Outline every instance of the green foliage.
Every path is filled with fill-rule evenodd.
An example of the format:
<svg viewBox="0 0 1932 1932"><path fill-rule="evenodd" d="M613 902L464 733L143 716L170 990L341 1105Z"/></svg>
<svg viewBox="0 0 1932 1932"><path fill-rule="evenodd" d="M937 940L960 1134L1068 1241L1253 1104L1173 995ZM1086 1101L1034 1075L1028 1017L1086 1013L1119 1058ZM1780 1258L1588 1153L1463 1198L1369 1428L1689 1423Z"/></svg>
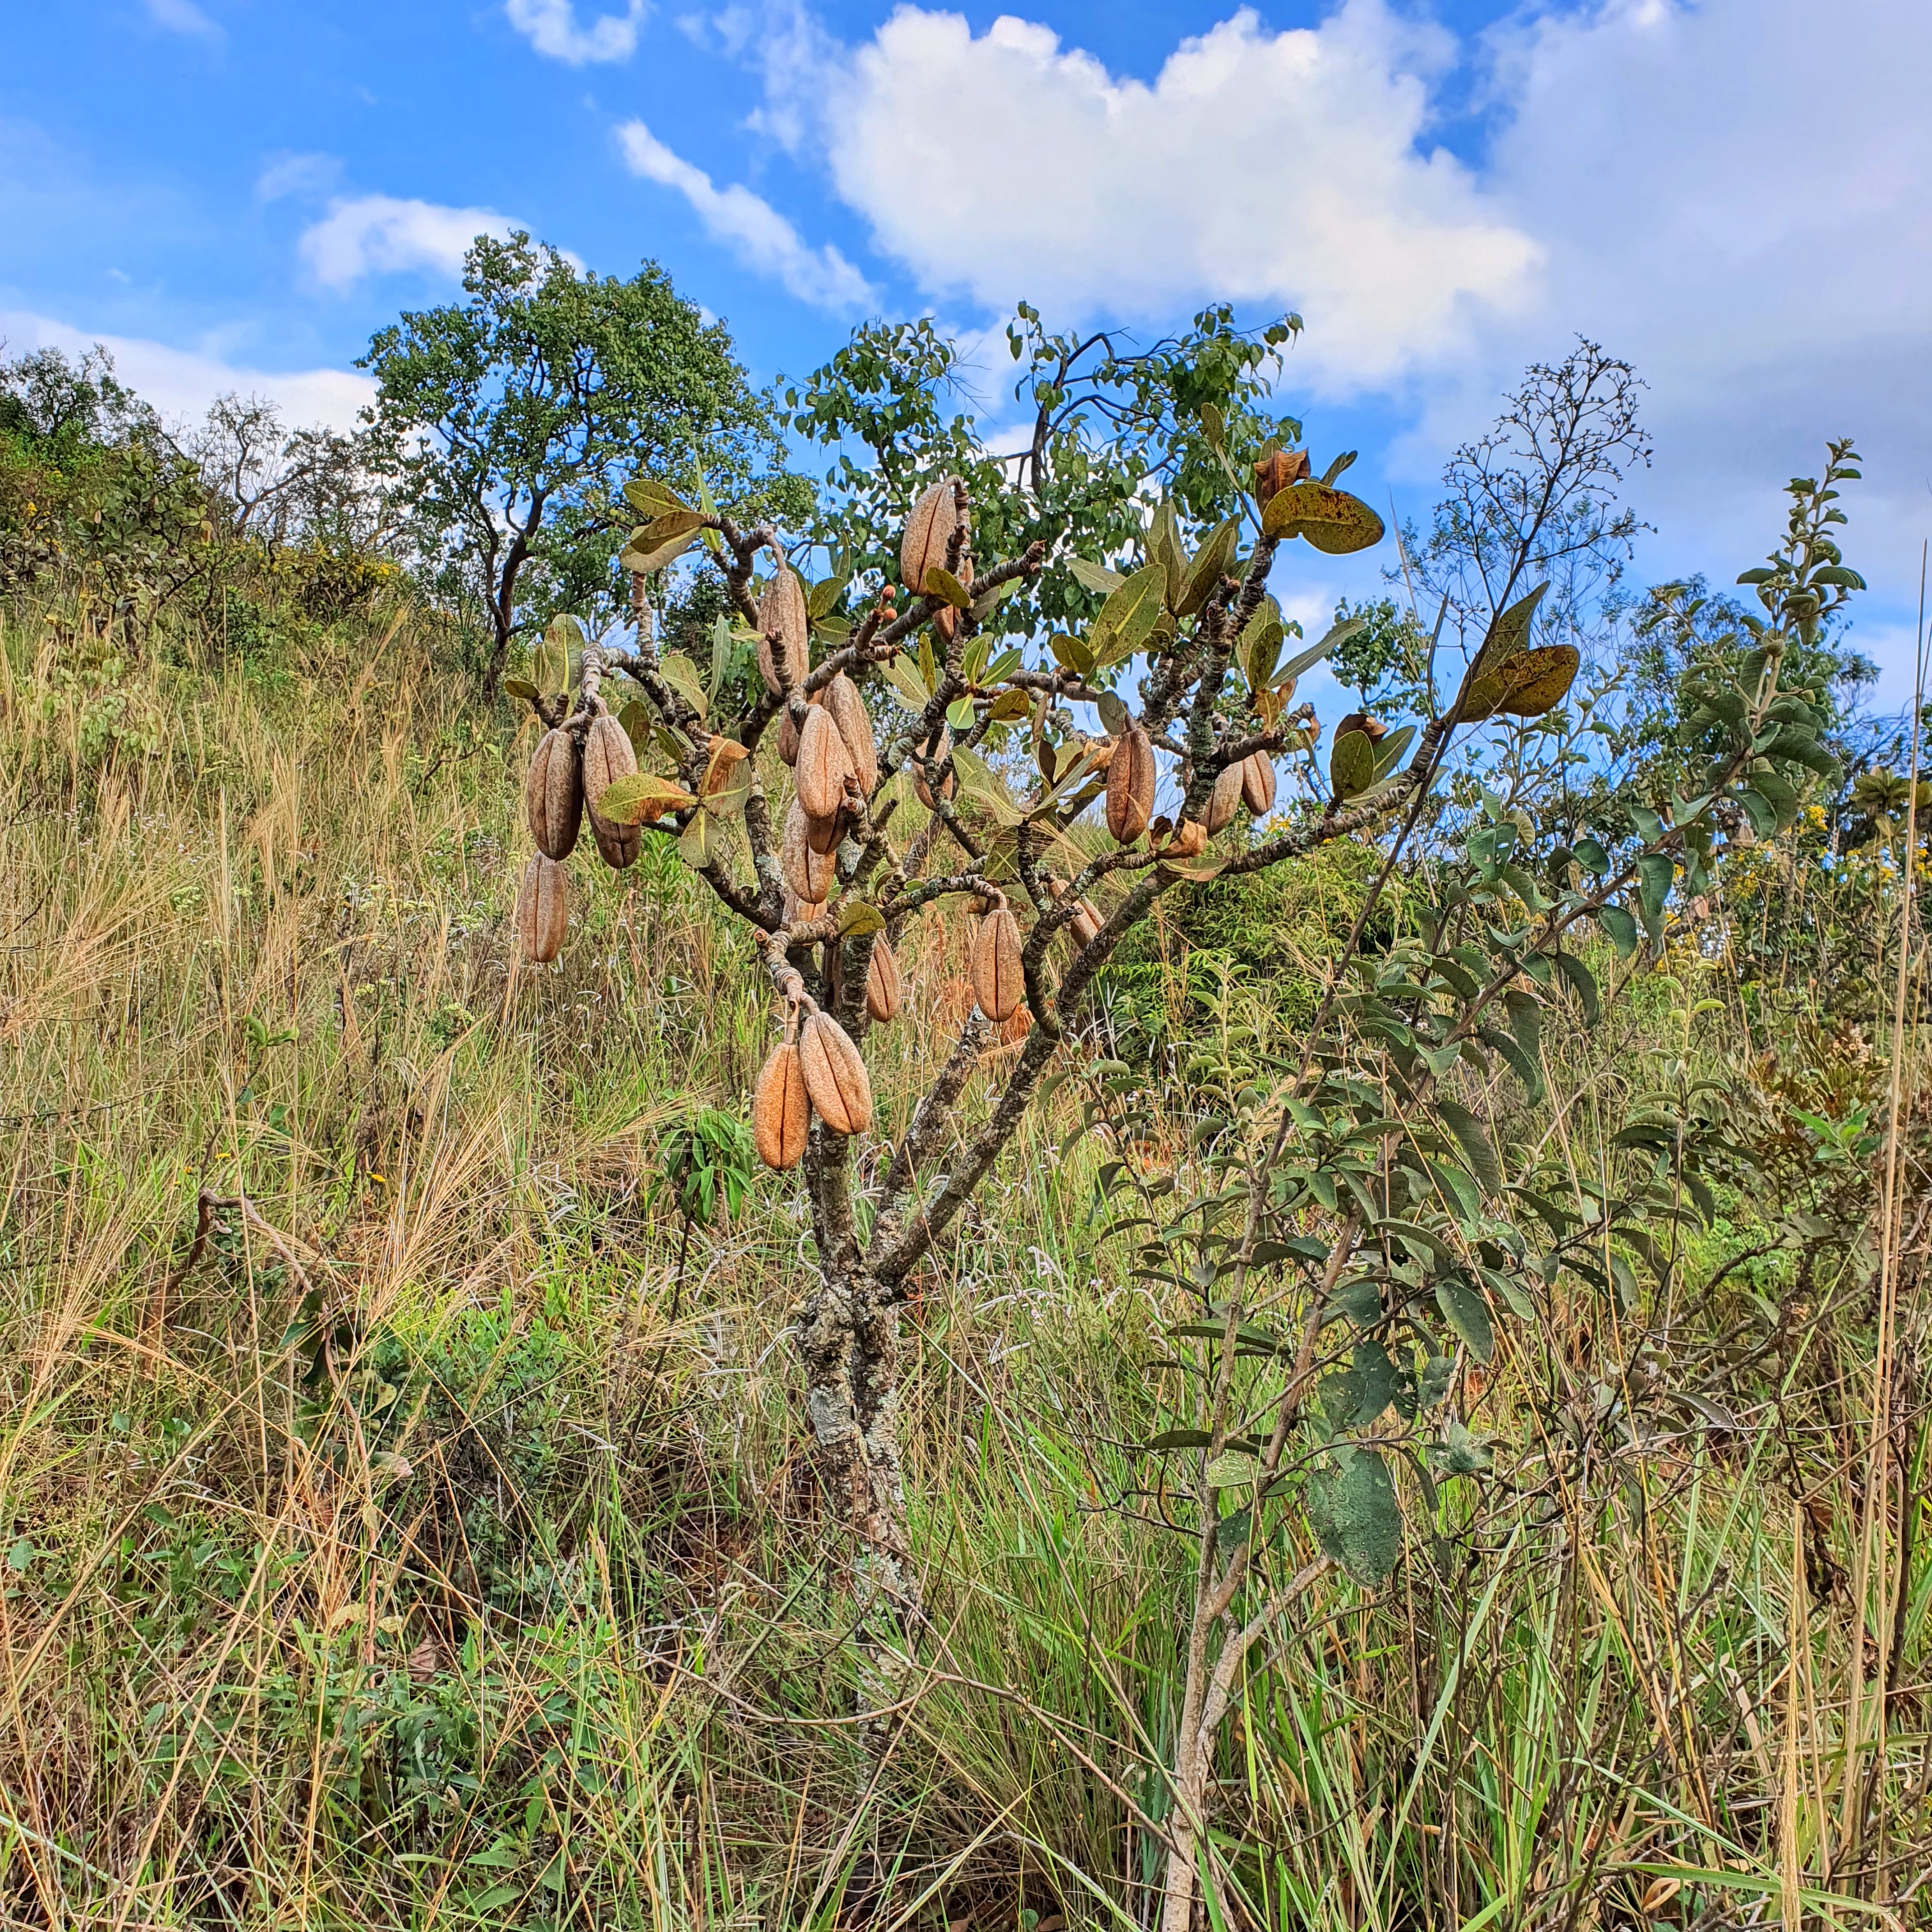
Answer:
<svg viewBox="0 0 1932 1932"><path fill-rule="evenodd" d="M694 494L701 477L722 506L749 515L772 505L802 508L802 494L785 475L770 413L749 386L724 323L706 321L654 262L628 280L580 274L560 253L518 233L506 242L479 236L465 260L464 302L410 313L376 332L362 363L377 380L370 433L373 459L395 481L422 551L441 582L484 616L494 638L490 674L500 674L510 642L562 610L610 616L627 601L617 556L634 520L620 485L636 470L677 482Z"/></svg>
<svg viewBox="0 0 1932 1932"><path fill-rule="evenodd" d="M851 569L898 580L898 529L922 490L944 476L964 479L974 501L975 548L982 556L1017 556L1036 540L1055 554L1102 563L1144 549L1144 499L1160 488L1191 524L1202 530L1226 516L1252 481L1242 467L1250 457L1300 436L1299 424L1267 412L1284 347L1300 326L1293 316L1256 331L1237 328L1229 304L1204 308L1188 328L1138 350L1119 335L1049 332L1032 306L1022 303L1006 332L1014 361L1023 365L1012 393L1030 418L1024 446L1010 451L988 446L972 407L949 408L948 394L964 398L974 372L959 365L956 346L932 322L867 325L808 380L786 391L787 423L795 433L838 451L811 530L812 540L844 556ZM1064 571L1051 571L984 618L988 634L1007 637L1091 619L1106 596Z"/></svg>
<svg viewBox="0 0 1932 1932"><path fill-rule="evenodd" d="M110 604L125 622L145 619L210 569L213 535L202 478L194 460L172 442L154 410L115 378L111 356L98 347L71 362L57 350L43 350L0 366L0 590L20 586L44 573L69 571Z"/></svg>
<svg viewBox="0 0 1932 1932"><path fill-rule="evenodd" d="M707 1226L722 1214L734 1217L742 1210L758 1162L749 1124L739 1115L704 1107L681 1117L666 1133L659 1151L659 1170L652 1184L650 1198L667 1198L688 1222Z"/></svg>

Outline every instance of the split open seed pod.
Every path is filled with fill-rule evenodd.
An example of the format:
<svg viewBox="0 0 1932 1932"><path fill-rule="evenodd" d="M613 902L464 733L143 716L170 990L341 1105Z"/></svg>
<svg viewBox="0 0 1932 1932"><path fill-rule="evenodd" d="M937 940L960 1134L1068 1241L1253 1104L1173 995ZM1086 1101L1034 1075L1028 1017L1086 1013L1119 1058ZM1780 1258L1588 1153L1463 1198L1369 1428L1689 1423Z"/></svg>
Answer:
<svg viewBox="0 0 1932 1932"><path fill-rule="evenodd" d="M901 556L902 578L908 590L915 596L922 591L926 571L934 566L945 567L952 536L958 528L958 514L954 482L949 478L930 486L916 502L902 536Z"/></svg>
<svg viewBox="0 0 1932 1932"><path fill-rule="evenodd" d="M876 1024L889 1024L898 1017L903 1004L903 982L892 949L882 934L874 938L868 965L866 983L866 1005L870 1018Z"/></svg>
<svg viewBox="0 0 1932 1932"><path fill-rule="evenodd" d="M796 572L783 566L766 590L759 602L757 658L760 674L769 690L776 695L804 680L809 670L809 615L803 586ZM786 677L781 682L770 640L775 634L782 641Z"/></svg>
<svg viewBox="0 0 1932 1932"><path fill-rule="evenodd" d="M801 1028L799 1046L802 1075L812 1107L830 1130L848 1136L867 1132L872 1122L873 1102L868 1076L857 1047L836 1021L821 1010L809 1014Z"/></svg>
<svg viewBox="0 0 1932 1932"><path fill-rule="evenodd" d="M567 932L568 905L568 874L562 865L540 852L532 856L522 874L514 915L514 925L520 950L534 962L545 963L555 959L561 949Z"/></svg>
<svg viewBox="0 0 1932 1932"><path fill-rule="evenodd" d="M824 707L833 720L846 752L849 765L868 799L878 785L879 772L872 722L860 692L850 679L842 672L826 687L823 694Z"/></svg>
<svg viewBox="0 0 1932 1932"><path fill-rule="evenodd" d="M914 789L921 804L929 811L933 808L934 801L922 760L928 759L940 765L951 756L952 742L950 729L943 724L912 760ZM940 795L950 800L956 791L956 772L948 769L940 788Z"/></svg>
<svg viewBox="0 0 1932 1932"><path fill-rule="evenodd" d="M1232 822L1244 796L1244 763L1238 761L1225 766L1217 776L1206 808L1205 827L1210 836L1217 835Z"/></svg>
<svg viewBox="0 0 1932 1932"><path fill-rule="evenodd" d="M1250 813L1258 818L1264 817L1272 810L1276 793L1276 778L1273 763L1266 753L1257 751L1241 762L1242 794Z"/></svg>
<svg viewBox="0 0 1932 1932"><path fill-rule="evenodd" d="M773 1048L759 1075L753 1096L752 1120L754 1141L760 1156L767 1166L782 1172L796 1165L806 1150L810 1108L799 1046L789 1037Z"/></svg>
<svg viewBox="0 0 1932 1932"><path fill-rule="evenodd" d="M584 800L599 855L614 868L622 869L635 862L640 847L641 827L606 820L599 815L597 803L606 787L615 779L634 776L638 769L634 751L628 734L616 718L602 713L593 720L586 734L582 760Z"/></svg>
<svg viewBox="0 0 1932 1932"><path fill-rule="evenodd" d="M1022 939L1018 924L1010 908L1003 903L995 906L979 921L970 956L970 974L976 1001L983 1013L997 1023L1007 1021L1025 997L1022 960Z"/></svg>
<svg viewBox="0 0 1932 1932"><path fill-rule="evenodd" d="M578 750L574 740L562 729L551 729L539 741L532 757L526 781L526 818L533 841L539 852L554 860L562 860L574 849L579 835L584 807L584 791Z"/></svg>
<svg viewBox="0 0 1932 1932"><path fill-rule="evenodd" d="M812 825L800 800L795 796L788 807L781 838L780 864L788 886L802 902L821 905L828 899L836 884L836 844L821 852L814 845Z"/></svg>
<svg viewBox="0 0 1932 1932"><path fill-rule="evenodd" d="M1105 802L1106 821L1110 834L1119 844L1129 846L1138 842L1147 829L1153 812L1157 775L1152 745L1145 730L1138 724L1130 724L1118 739L1108 766Z"/></svg>
<svg viewBox="0 0 1932 1932"><path fill-rule="evenodd" d="M842 735L826 707L821 706L812 708L800 731L799 751L794 774L797 796L808 817L821 822L835 820L845 805L845 782L854 770Z"/></svg>

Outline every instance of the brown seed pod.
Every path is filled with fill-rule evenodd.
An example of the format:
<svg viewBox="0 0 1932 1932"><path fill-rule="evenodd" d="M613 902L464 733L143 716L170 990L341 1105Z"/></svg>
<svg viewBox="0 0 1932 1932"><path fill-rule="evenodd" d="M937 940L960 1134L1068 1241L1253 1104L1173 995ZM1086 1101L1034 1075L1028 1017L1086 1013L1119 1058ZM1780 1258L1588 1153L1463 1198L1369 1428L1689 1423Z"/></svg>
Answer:
<svg viewBox="0 0 1932 1932"><path fill-rule="evenodd" d="M1089 900L1082 898L1069 922L1077 944L1083 949L1098 937L1102 922L1097 910Z"/></svg>
<svg viewBox="0 0 1932 1932"><path fill-rule="evenodd" d="M866 992L867 1008L872 1020L878 1024L890 1024L900 1012L903 1001L902 980L892 950L882 934L874 938L868 970Z"/></svg>
<svg viewBox="0 0 1932 1932"><path fill-rule="evenodd" d="M1276 789L1274 764L1266 753L1257 750L1241 763L1243 796L1250 812L1258 818L1265 817L1272 809Z"/></svg>
<svg viewBox="0 0 1932 1932"><path fill-rule="evenodd" d="M760 598L758 608L759 635L756 649L758 666L764 681L772 694L781 694L789 685L802 682L809 670L809 616L803 586L794 571L782 567ZM769 640L775 633L782 639L787 680L781 683Z"/></svg>
<svg viewBox="0 0 1932 1932"><path fill-rule="evenodd" d="M868 1076L857 1048L842 1027L829 1014L817 1010L807 1017L801 1031L799 1047L804 1081L812 1106L830 1130L846 1136L863 1134L872 1126L873 1105Z"/></svg>
<svg viewBox="0 0 1932 1932"><path fill-rule="evenodd" d="M800 731L799 752L794 772L797 796L809 818L821 821L835 820L845 804L845 782L854 770L842 736L828 710L822 705L811 710Z"/></svg>
<svg viewBox="0 0 1932 1932"><path fill-rule="evenodd" d="M1238 761L1225 766L1216 777L1206 810L1205 819L1206 830L1210 836L1217 834L1231 824L1244 796L1244 763Z"/></svg>
<svg viewBox="0 0 1932 1932"><path fill-rule="evenodd" d="M574 740L562 729L551 729L539 741L532 758L526 782L526 819L538 850L555 861L567 857L578 842L583 813L584 790L578 750Z"/></svg>
<svg viewBox="0 0 1932 1932"><path fill-rule="evenodd" d="M599 854L614 868L622 869L635 862L640 847L641 827L607 820L600 816L596 806L604 788L613 780L634 775L638 769L634 748L628 734L616 718L602 713L593 719L586 736L582 760L584 798Z"/></svg>
<svg viewBox="0 0 1932 1932"><path fill-rule="evenodd" d="M1106 821L1111 836L1122 845L1132 845L1140 838L1149 824L1155 796L1156 770L1152 746L1145 730L1138 724L1130 724L1118 740L1108 766L1105 806Z"/></svg>
<svg viewBox="0 0 1932 1932"><path fill-rule="evenodd" d="M914 789L921 804L929 811L934 808L934 799L922 760L927 758L941 764L951 755L952 743L950 728L942 724L932 739L929 739L912 762ZM956 789L956 772L948 769L940 788L940 795L950 800Z"/></svg>
<svg viewBox="0 0 1932 1932"><path fill-rule="evenodd" d="M795 766L799 742L799 734L791 719L788 705L779 712L777 742L778 754L782 761L788 767Z"/></svg>
<svg viewBox="0 0 1932 1932"><path fill-rule="evenodd" d="M754 1142L760 1158L771 1168L782 1172L797 1165L806 1149L810 1108L798 1046L788 1038L774 1047L760 1072L753 1094L752 1116Z"/></svg>
<svg viewBox="0 0 1932 1932"><path fill-rule="evenodd" d="M1358 731L1366 736L1372 743L1379 741L1387 733L1388 728L1383 722L1368 714L1357 712L1346 715L1334 726L1334 737L1338 739L1352 731Z"/></svg>
<svg viewBox="0 0 1932 1932"><path fill-rule="evenodd" d="M945 566L951 538L958 524L958 514L953 481L950 478L931 485L917 500L907 521L902 536L901 553L902 578L909 591L916 596L922 592L926 571L933 566Z"/></svg>
<svg viewBox="0 0 1932 1932"><path fill-rule="evenodd" d="M982 1012L997 1023L1008 1021L1024 996L1022 958L1022 938L1018 922L1009 907L1000 903L980 920L971 949L969 968L976 1000Z"/></svg>
<svg viewBox="0 0 1932 1932"><path fill-rule="evenodd" d="M872 723L858 689L842 671L826 687L823 694L824 708L833 720L845 748L850 768L859 780L862 790L869 797L878 783L878 766Z"/></svg>
<svg viewBox="0 0 1932 1932"><path fill-rule="evenodd" d="M568 908L568 874L562 866L541 852L532 856L521 876L513 922L520 949L533 962L544 964L556 958L566 934Z"/></svg>
<svg viewBox="0 0 1932 1932"><path fill-rule="evenodd" d="M794 796L788 809L781 840L781 867L788 886L802 902L821 906L828 899L836 880L835 848L821 852L815 848L812 823L799 800Z"/></svg>

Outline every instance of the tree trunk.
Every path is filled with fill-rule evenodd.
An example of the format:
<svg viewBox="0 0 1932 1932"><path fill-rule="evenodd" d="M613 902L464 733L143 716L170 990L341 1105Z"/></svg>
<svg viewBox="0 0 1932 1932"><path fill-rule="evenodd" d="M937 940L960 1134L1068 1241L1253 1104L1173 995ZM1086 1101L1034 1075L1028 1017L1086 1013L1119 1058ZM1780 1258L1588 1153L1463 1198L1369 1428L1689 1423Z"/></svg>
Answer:
<svg viewBox="0 0 1932 1932"><path fill-rule="evenodd" d="M921 1594L910 1560L898 1434L899 1346L897 1300L862 1263L849 1196L850 1142L814 1122L806 1156L806 1173L820 1255L820 1282L794 1310L794 1335L806 1382L806 1411L826 1488L856 1540L856 1592L863 1622L877 1629L879 1617L903 1634L922 1620Z"/></svg>
<svg viewBox="0 0 1932 1932"><path fill-rule="evenodd" d="M905 1521L905 1490L898 1433L899 1356L897 1308L862 1270L829 1273L797 1310L796 1338L807 1383L806 1407L821 1470L836 1508L856 1538L860 1606L869 1620L876 1612L904 1630L917 1623L923 1615L918 1582L912 1567Z"/></svg>

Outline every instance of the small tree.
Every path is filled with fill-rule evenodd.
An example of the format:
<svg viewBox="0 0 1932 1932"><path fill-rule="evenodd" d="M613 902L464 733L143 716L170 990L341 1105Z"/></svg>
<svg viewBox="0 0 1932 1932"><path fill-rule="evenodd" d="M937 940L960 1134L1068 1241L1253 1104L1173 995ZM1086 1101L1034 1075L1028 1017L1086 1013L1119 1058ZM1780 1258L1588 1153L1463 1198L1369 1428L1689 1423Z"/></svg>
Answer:
<svg viewBox="0 0 1932 1932"><path fill-rule="evenodd" d="M538 846L519 895L518 932L532 958L552 957L564 938L568 890L562 868L586 808L606 861L630 863L641 836L676 836L686 860L745 927L776 995L784 1028L753 1100L760 1151L777 1167L802 1162L819 1262L795 1318L810 1424L840 1505L859 1536L867 1595L909 1627L922 1615L909 1550L898 1431L898 1313L913 1276L1006 1148L1082 1018L1084 993L1121 938L1162 896L1214 876L1288 863L1330 840L1366 836L1403 804L1434 762L1454 714L1390 733L1364 719L1336 739L1327 794L1258 837L1238 830L1244 808L1258 828L1274 811L1276 758L1312 741L1309 712L1293 708L1295 682L1327 646L1283 658L1287 634L1268 584L1286 544L1357 551L1384 535L1375 511L1326 478L1312 479L1306 454L1271 450L1253 464L1221 445L1216 461L1251 488L1240 510L1204 528L1163 501L1140 526L1130 569L1097 576L1105 596L1091 621L1050 638L1045 652L994 646L986 626L1004 596L1049 568L1044 540L1004 560L976 556L971 493L956 479L932 484L896 536L905 608L888 584L821 662L812 662L813 620L835 620L839 580L808 586L794 572L776 530L691 505L654 478L629 486L646 519L620 560L634 571L638 638L629 650L584 646L574 700L565 698L562 651L526 696L549 729L531 765L530 814ZM970 908L973 1010L928 1088L862 1170L854 1150L874 1124L863 1041L898 1010L897 950L907 926L949 904ZM729 717L711 712L701 670L655 638L646 581L703 536L717 542L736 616L755 640L763 677L754 700ZM1552 676L1498 700L1523 710L1556 704L1576 661L1561 650L1528 655ZM983 1104L968 1095L996 1031L1027 1028ZM605 682L621 672L646 694L627 733L610 714ZM1034 776L1016 790L992 760L1024 749ZM774 730L793 778L776 798L778 769L757 756ZM1131 702L1113 687L1131 663L1144 667ZM1106 729L1089 736L1073 706L1094 706ZM892 709L874 725L860 684ZM1104 798L1104 831L1081 821ZM659 770L633 770L639 742Z"/></svg>
<svg viewBox="0 0 1932 1932"><path fill-rule="evenodd" d="M622 608L623 582L611 562L630 522L619 489L622 477L640 468L697 494L700 476L726 505L796 504L802 494L786 482L767 409L749 386L724 323L706 321L652 262L629 280L582 274L557 251L518 232L506 242L479 236L465 260L464 302L412 313L377 332L360 365L374 370L379 387L368 419L372 463L398 483L426 556L481 608L491 631L490 680L500 675L512 640L560 610L612 614Z"/></svg>
<svg viewBox="0 0 1932 1932"><path fill-rule="evenodd" d="M1360 946L1371 910L1432 810L1430 748L1458 724L1502 722L1490 763L1500 773L1526 768L1514 740L1539 730L1577 664L1574 646L1522 649L1532 596L1498 613L1450 708L1424 731L1401 822L1309 1026L1296 1042L1222 1040L1190 1073L1191 1108L1222 1121L1179 1204L1116 1162L1108 1177L1160 1231L1142 1252L1150 1276L1192 1287L1201 1306L1170 1332L1196 1355L1175 1422L1148 1446L1184 1473L1162 1492L1191 1519L1196 1558L1172 1790L1162 1932L1191 1932L1204 1874L1214 1882L1210 1808L1220 1730L1252 1654L1327 1574L1379 1585L1396 1569L1407 1535L1441 1540L1439 1486L1484 1472L1492 1452L1465 1424L1464 1378L1490 1364L1503 1324L1534 1323L1561 1280L1634 1313L1648 1277L1660 1297L1742 1161L1724 1088L1676 1068L1629 1108L1613 1137L1616 1165L1583 1176L1492 1091L1492 1071L1511 1076L1527 1108L1544 1099L1541 1028L1552 1010L1593 1027L1606 999L1585 950L1627 960L1662 938L1672 894L1706 895L1726 851L1790 828L1812 775L1832 778L1829 694L1812 677L1832 617L1862 584L1833 540L1838 484L1857 474L1849 444L1834 443L1822 482L1794 480L1785 535L1766 564L1744 572L1759 609L1736 609L1740 647L1707 658L1684 682L1684 730L1701 752L1655 793L1636 782L1599 797L1597 823L1564 836L1562 814L1485 788L1478 811L1436 833L1414 927L1371 957ZM1662 1382L1623 1394L1673 1415L1697 1408ZM1118 1068L1094 1098L1105 1119L1139 1083ZM1508 557L1492 560L1496 582L1514 574Z"/></svg>

